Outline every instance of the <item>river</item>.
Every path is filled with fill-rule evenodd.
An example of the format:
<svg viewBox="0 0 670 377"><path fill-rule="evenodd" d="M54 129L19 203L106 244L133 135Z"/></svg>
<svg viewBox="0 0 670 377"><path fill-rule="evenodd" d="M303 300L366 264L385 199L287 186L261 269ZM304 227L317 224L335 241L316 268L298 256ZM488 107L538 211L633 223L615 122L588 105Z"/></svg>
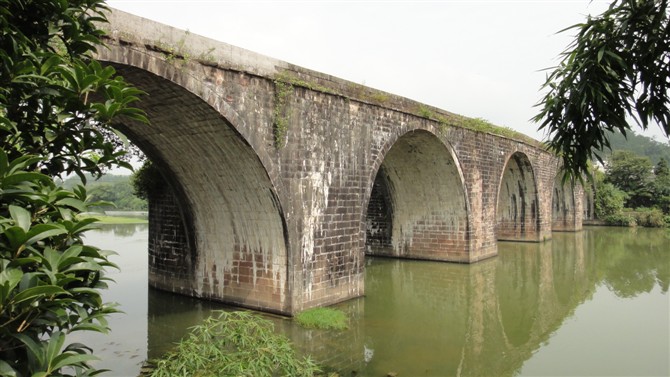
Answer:
<svg viewBox="0 0 670 377"><path fill-rule="evenodd" d="M400 376L665 376L670 375L670 303L668 291L670 283L670 231L661 229L588 227L577 233L554 233L552 240L541 244L504 242L499 244L499 256L473 265L372 258L366 260L366 297L335 305L349 315L350 325L347 331L335 332L302 329L289 319L271 316L277 330L287 335L301 352L308 352L319 362L345 376L386 376L390 371ZM112 259L122 269L108 273L116 281L104 294L105 301L119 302L122 313L110 317L111 333L106 335L83 333L72 339L90 345L101 359L95 366L111 369L110 376L136 376L144 360L157 357L172 347L188 329L216 310L227 306L150 289L147 285L147 225L110 225L87 234L88 243L119 252Z"/></svg>

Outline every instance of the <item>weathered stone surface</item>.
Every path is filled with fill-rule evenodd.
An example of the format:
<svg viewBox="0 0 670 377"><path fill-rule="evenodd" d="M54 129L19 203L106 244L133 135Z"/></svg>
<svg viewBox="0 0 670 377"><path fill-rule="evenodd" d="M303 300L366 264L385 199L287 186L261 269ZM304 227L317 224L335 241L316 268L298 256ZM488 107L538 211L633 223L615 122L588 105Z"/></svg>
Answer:
<svg viewBox="0 0 670 377"><path fill-rule="evenodd" d="M127 123L119 127L159 165L168 183L165 194L152 199L150 241L151 284L163 289L289 315L314 306L330 304L364 294L364 253L413 258L471 263L497 255L497 239L541 241L551 238L552 224L564 230L580 230L582 190L556 190L557 159L536 144L463 128L465 118L403 98L368 88L114 10L110 17L108 48L99 50L98 59L113 66L129 81L147 93L140 106L148 113L151 125Z"/></svg>

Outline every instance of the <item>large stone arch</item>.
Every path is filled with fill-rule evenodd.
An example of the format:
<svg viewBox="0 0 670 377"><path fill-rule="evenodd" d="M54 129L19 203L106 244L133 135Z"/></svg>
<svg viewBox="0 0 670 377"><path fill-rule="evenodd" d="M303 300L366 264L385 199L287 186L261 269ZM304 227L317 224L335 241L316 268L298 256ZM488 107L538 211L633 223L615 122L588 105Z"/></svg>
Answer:
<svg viewBox="0 0 670 377"><path fill-rule="evenodd" d="M147 93L138 106L146 111L152 124L148 125L129 123L121 126L131 140L149 153L150 158L157 161L179 203L182 219L192 250L190 272L182 279L178 279L171 268L162 265L177 252L168 245L154 245L156 252L150 261L151 282L159 288L262 310L284 313L292 313L292 302L287 229L284 213L277 194L276 181L271 174L268 156L250 143L243 129L232 122L241 121L232 110L222 111L222 100L213 93L194 90L199 87L192 77L187 78L184 86L168 75L175 73L176 68L164 61L150 58L151 64L138 64L142 69L130 64L133 60L120 62L103 56L98 59L113 65L126 80ZM231 120L221 114L229 113Z"/></svg>
<svg viewBox="0 0 670 377"><path fill-rule="evenodd" d="M521 152L514 152L508 158L500 180L496 210L496 236L498 240L523 241L540 241L540 213L536 179L532 165L527 155Z"/></svg>
<svg viewBox="0 0 670 377"><path fill-rule="evenodd" d="M415 130L403 134L396 139L389 141L389 147L382 153L365 209L366 233L366 254L409 258L469 262L469 218L467 200L465 193L463 176L452 149L431 132L423 130Z"/></svg>

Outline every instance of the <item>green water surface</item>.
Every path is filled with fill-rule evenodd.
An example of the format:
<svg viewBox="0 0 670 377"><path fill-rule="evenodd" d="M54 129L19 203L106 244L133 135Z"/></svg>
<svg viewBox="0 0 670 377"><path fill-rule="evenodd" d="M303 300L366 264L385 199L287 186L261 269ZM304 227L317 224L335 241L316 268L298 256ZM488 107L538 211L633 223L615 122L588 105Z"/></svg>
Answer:
<svg viewBox="0 0 670 377"><path fill-rule="evenodd" d="M542 244L499 242L499 256L473 265L374 258L368 258L366 264L366 296L336 305L350 316L350 329L340 332L302 329L289 319L271 316L278 331L288 335L301 352L309 353L329 370L338 371L341 376L386 376L390 371L402 376L666 376L670 374L670 304L668 290L670 283L670 234L668 230L650 229L592 228L576 233L554 233L552 240ZM89 236L90 243L119 251L117 262L123 269L112 276L117 282L106 295L106 300L119 302L126 315L115 315L110 322L112 333L106 336L86 336L84 342L92 345L103 359L98 366L112 369L111 375L136 375L145 359L159 356L173 345L186 331L222 305L170 294L147 288L146 226L117 225Z"/></svg>

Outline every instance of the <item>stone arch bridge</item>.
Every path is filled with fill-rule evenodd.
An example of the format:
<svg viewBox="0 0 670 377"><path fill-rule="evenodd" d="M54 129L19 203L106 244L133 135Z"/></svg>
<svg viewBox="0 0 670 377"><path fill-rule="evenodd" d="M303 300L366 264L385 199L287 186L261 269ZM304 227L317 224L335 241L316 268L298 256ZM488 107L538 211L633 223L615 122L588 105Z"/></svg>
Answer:
<svg viewBox="0 0 670 377"><path fill-rule="evenodd" d="M166 290L289 315L310 307L335 303L364 294L365 254L466 263L471 263L497 255L497 240L541 242L550 238L552 230L575 231L582 228L582 189L557 184L558 160L537 142L477 120L470 119L196 35L116 10L109 17L107 48L101 48L96 59L113 66L128 81L147 93L139 105L147 112L151 125L124 123L117 126L155 162L166 182L150 199L149 264L151 285Z"/></svg>

